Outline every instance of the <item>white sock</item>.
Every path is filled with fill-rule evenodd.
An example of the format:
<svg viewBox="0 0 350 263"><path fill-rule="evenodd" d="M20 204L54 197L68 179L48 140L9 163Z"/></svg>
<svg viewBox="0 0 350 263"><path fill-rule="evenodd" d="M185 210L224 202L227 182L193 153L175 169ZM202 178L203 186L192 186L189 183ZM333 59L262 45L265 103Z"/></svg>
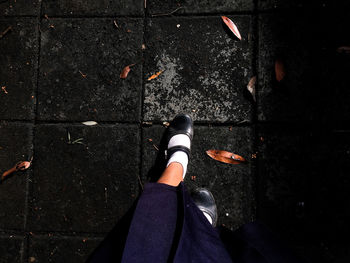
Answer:
<svg viewBox="0 0 350 263"><path fill-rule="evenodd" d="M190 149L191 144L191 140L190 139L187 135L183 134L179 134L174 136L170 139L170 140L168 144L168 149L175 146L184 146Z"/></svg>
<svg viewBox="0 0 350 263"><path fill-rule="evenodd" d="M212 220L211 216L207 213L203 211L202 211L205 217L207 218L211 225L212 225Z"/></svg>
<svg viewBox="0 0 350 263"><path fill-rule="evenodd" d="M181 164L183 168L183 177L184 179L187 171L188 160L188 156L185 152L179 151L177 151L173 154L172 154L167 164L167 168L171 163L176 162Z"/></svg>
<svg viewBox="0 0 350 263"><path fill-rule="evenodd" d="M183 178L185 177L187 170L188 160L188 156L185 152L179 151L177 151L171 156L167 164L167 168L172 162L176 162L181 164L183 168ZM170 140L168 144L168 149L177 146L182 146L186 147L190 149L191 144L191 140L190 139L187 135L183 134L180 134L173 136Z"/></svg>

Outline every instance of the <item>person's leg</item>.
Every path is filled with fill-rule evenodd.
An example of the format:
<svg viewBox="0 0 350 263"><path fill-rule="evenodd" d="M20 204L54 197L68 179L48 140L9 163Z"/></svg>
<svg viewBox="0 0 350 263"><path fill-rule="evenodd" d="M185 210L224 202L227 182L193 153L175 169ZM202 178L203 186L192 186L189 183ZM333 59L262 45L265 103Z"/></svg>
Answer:
<svg viewBox="0 0 350 263"><path fill-rule="evenodd" d="M166 184L171 186L175 186L175 187L179 185L182 180L183 182L183 168L181 164L176 162L172 162L165 170L162 175L158 180L157 183L159 183Z"/></svg>

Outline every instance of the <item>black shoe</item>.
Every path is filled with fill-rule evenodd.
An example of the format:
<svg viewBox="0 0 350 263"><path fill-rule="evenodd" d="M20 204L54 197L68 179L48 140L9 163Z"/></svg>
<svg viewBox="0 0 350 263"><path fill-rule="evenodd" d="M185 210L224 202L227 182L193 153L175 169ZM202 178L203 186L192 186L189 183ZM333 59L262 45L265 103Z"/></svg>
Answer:
<svg viewBox="0 0 350 263"><path fill-rule="evenodd" d="M167 142L169 143L170 139L174 136L179 134L183 134L187 135L190 139L192 142L193 134L194 134L193 127L193 122L190 116L186 114L178 114L171 122L169 127L168 128L168 133ZM185 152L189 157L190 155L190 149L184 146L176 146L166 150L166 158L169 159L173 153L177 151L181 151Z"/></svg>
<svg viewBox="0 0 350 263"><path fill-rule="evenodd" d="M197 188L191 194L191 196L194 202L201 211L206 213L211 217L212 221L212 226L215 227L216 225L218 216L217 211L217 207L215 203L215 199L210 191L204 188Z"/></svg>

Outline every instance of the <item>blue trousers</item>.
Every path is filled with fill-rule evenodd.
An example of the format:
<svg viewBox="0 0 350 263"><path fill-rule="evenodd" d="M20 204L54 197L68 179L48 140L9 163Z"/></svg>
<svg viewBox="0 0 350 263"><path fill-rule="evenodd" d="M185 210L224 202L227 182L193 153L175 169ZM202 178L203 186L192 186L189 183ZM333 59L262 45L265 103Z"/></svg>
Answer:
<svg viewBox="0 0 350 263"><path fill-rule="evenodd" d="M227 262L256 263L295 263L300 262L263 224L256 222L246 224L234 232L213 228L203 214L193 202L183 183L176 187L155 183L147 183L138 201L130 224L124 227L129 229L125 239L122 237L116 238L119 232L112 234L95 252L92 256L90 262L179 262L183 263L190 262L218 262L223 263ZM116 239L119 244L124 243L122 251L117 257Z"/></svg>

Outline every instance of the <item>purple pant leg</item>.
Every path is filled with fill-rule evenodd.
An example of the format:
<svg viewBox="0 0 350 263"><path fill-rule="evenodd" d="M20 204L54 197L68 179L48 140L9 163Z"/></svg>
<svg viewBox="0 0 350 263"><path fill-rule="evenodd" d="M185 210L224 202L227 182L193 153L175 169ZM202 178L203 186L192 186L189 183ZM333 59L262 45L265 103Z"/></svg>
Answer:
<svg viewBox="0 0 350 263"><path fill-rule="evenodd" d="M144 190L138 202L131 224L126 242L122 259L122 262L167 262L173 243L174 236L176 228L178 203L177 188L168 185L155 183L150 183L145 185Z"/></svg>

